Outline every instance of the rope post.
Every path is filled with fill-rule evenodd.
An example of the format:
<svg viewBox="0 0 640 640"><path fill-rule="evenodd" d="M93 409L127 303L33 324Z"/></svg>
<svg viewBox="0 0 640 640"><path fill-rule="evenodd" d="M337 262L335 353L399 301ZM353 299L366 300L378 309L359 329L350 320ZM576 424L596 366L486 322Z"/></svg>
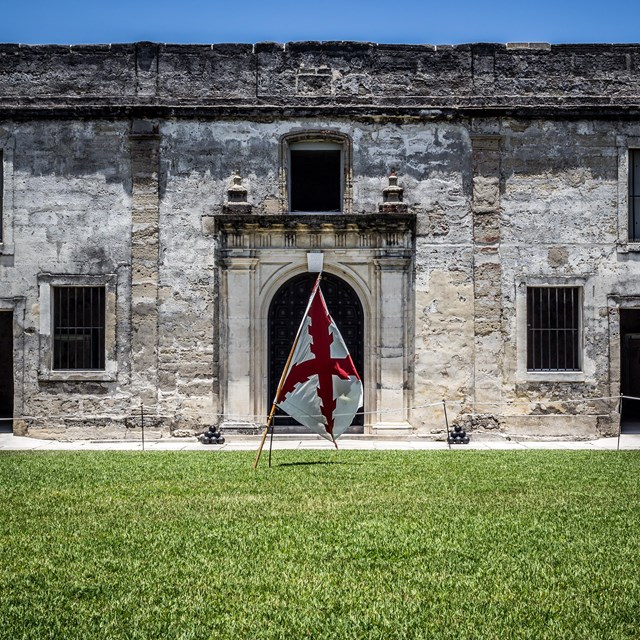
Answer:
<svg viewBox="0 0 640 640"><path fill-rule="evenodd" d="M619 415L618 433L617 442L617 451L621 450L620 449L621 432L622 424L622 410L623 394L621 393L619 397L618 411Z"/></svg>
<svg viewBox="0 0 640 640"><path fill-rule="evenodd" d="M144 411L143 404L142 401L140 406L141 418L141 433L142 447L142 451L146 450L145 449L144 432Z"/></svg>
<svg viewBox="0 0 640 640"><path fill-rule="evenodd" d="M448 419L447 413L446 402L444 398L443 397L442 403L443 405L445 421L447 434L447 439L448 449L451 450L450 433Z"/></svg>

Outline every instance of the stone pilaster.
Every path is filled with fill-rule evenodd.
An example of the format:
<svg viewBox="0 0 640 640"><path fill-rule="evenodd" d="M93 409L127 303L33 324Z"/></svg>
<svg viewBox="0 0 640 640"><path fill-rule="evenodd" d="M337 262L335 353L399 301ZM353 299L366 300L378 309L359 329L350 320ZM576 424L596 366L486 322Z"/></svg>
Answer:
<svg viewBox="0 0 640 640"><path fill-rule="evenodd" d="M132 186L131 263L131 363L132 403L142 402L148 406L156 406L158 382L158 290L159 246L159 147L160 139L156 125L147 121L133 121L130 138Z"/></svg>
<svg viewBox="0 0 640 640"><path fill-rule="evenodd" d="M408 402L407 393L407 362L409 351L407 329L405 320L410 314L409 268L411 263L409 258L391 257L375 259L376 276L378 291L377 320L378 346L374 358L379 368L376 406L381 407L385 414L373 416L372 424L373 432L380 435L406 435L411 433L411 427L407 419Z"/></svg>
<svg viewBox="0 0 640 640"><path fill-rule="evenodd" d="M253 333L260 330L255 326L255 274L257 259L250 257L229 257L224 262L224 301L226 305L226 325L224 329L227 334L222 336L221 345L226 351L224 359L224 403L225 411L224 422L226 428L252 427L258 420L254 415L256 411L256 391L252 386L252 372L255 366L255 359L261 355L254 352L255 342Z"/></svg>
<svg viewBox="0 0 640 640"><path fill-rule="evenodd" d="M473 189L472 200L474 256L474 375L474 413L499 413L502 393L502 362L503 358L501 268L499 251L500 237L500 136L477 135L472 137Z"/></svg>

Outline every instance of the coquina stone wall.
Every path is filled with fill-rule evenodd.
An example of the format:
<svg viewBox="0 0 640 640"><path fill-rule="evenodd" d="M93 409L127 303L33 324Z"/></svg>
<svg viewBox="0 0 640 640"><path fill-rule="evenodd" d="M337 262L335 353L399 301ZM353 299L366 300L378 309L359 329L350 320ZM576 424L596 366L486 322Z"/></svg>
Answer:
<svg viewBox="0 0 640 640"><path fill-rule="evenodd" d="M15 432L44 437L139 437L140 405L144 406L147 428L156 435L195 433L211 424L239 422L228 409L235 340L252 345L245 422L259 425L268 394L261 380L267 356L262 329L268 296L283 275L300 271L307 249L325 250L325 265L354 285L368 310L366 366L368 379L365 432L441 436L445 427L441 400L449 402L449 419L479 430L531 436L593 436L617 429L616 403L591 399L619 395L617 300L640 298L640 256L626 240L626 162L629 147L640 146L640 45L475 45L447 47L378 45L369 43L309 43L193 46L140 44L75 47L0 45L0 146L4 158L3 242L0 246L0 308L14 311ZM283 138L295 132L332 132L350 140L350 211L344 232L355 234L341 248L334 222L318 229L298 224L294 242L286 251L286 200L283 196ZM113 324L107 339L108 370L98 375L62 375L51 371L49 288L58 284L88 283L93 276L106 284ZM526 372L526 286L573 284L582 290L582 370L568 376ZM238 223L235 250L221 231L232 177L237 171L247 192L252 222ZM398 174L409 223L396 247L389 243L394 215L381 213L382 193L394 168ZM240 339L233 331L248 319L236 317L228 299L251 299L251 315ZM248 270L241 289L228 290L229 270L240 268ZM383 282L401 282L406 291L385 291ZM396 268L397 280L384 280L378 271ZM388 374L378 372L380 358L389 358Z"/></svg>

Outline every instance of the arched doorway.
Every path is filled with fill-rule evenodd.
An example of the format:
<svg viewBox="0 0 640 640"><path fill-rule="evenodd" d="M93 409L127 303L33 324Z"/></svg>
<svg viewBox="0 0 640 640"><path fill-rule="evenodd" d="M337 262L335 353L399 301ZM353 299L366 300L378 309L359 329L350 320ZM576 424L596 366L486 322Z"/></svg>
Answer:
<svg viewBox="0 0 640 640"><path fill-rule="evenodd" d="M270 304L268 318L268 397L270 404L274 397L294 339L309 299L317 274L305 273L294 277L288 281L277 291ZM361 379L364 371L364 339L363 310L359 298L351 286L338 277L328 273L322 273L321 288L329 311L344 339ZM278 410L274 422L278 432L293 433L307 433L308 430ZM363 433L363 415L356 416L348 432L355 433Z"/></svg>

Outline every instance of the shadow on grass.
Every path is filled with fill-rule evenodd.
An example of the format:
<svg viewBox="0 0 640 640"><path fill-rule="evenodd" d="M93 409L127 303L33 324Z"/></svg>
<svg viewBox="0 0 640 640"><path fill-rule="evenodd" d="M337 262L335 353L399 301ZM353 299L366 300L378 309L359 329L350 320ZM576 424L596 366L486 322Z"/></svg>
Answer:
<svg viewBox="0 0 640 640"><path fill-rule="evenodd" d="M284 467L299 466L322 465L344 465L349 463L341 461L300 461L298 462L290 462L274 464L273 466Z"/></svg>

